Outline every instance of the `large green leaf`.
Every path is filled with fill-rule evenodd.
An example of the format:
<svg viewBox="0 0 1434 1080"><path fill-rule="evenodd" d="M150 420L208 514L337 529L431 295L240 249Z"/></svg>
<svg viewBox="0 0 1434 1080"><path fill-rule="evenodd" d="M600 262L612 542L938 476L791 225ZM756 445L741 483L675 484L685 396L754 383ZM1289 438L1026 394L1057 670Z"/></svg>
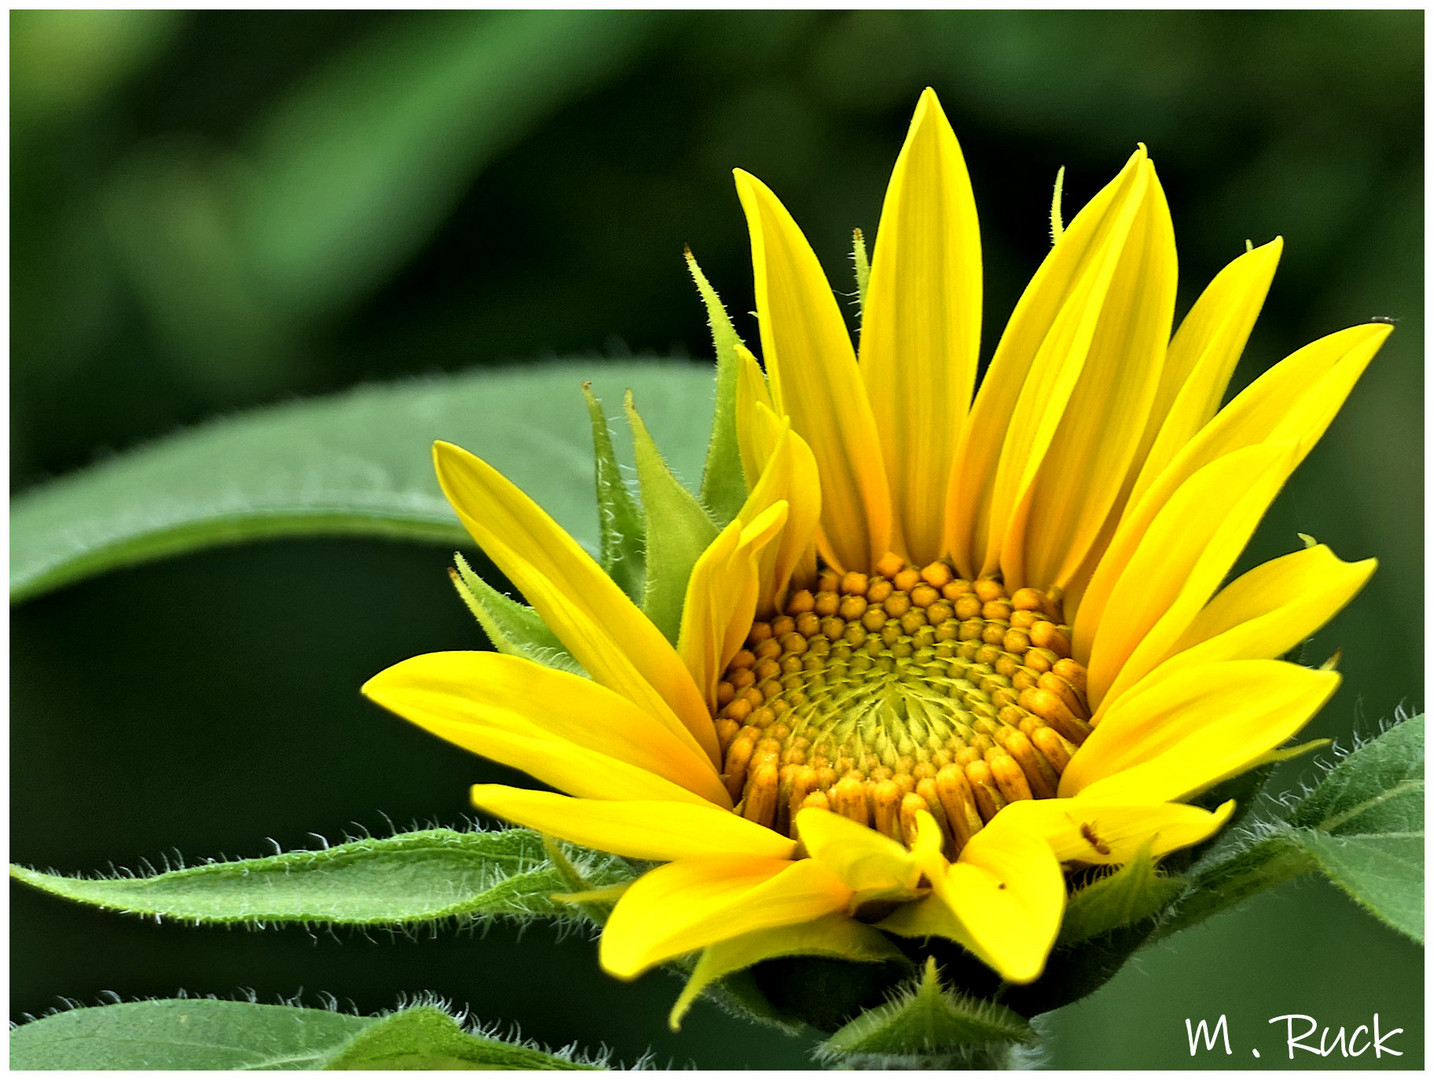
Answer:
<svg viewBox="0 0 1434 1080"><path fill-rule="evenodd" d="M650 360L551 364L361 388L333 397L297 402L210 422L24 493L12 501L10 558L12 602L109 569L206 547L267 537L354 534L430 541L452 546L468 542L433 477L430 448L435 438L455 442L484 457L534 497L589 550L597 550L593 450L581 383L587 379L615 399L630 387L642 396L653 435L676 471L699 476L712 406L713 376L710 367Z"/></svg>
<svg viewBox="0 0 1434 1080"><path fill-rule="evenodd" d="M1424 719L1422 715L1401 722L1342 758L1309 793L1289 807L1282 821L1267 822L1213 851L1192 875L1193 885L1157 937L1196 923L1263 889L1312 870L1319 871L1375 917L1419 942L1424 938Z"/></svg>
<svg viewBox="0 0 1434 1080"><path fill-rule="evenodd" d="M1373 915L1416 940L1422 941L1424 928L1424 717L1420 715L1398 724L1343 758L1311 793L1293 808L1288 818L1299 842L1325 875Z"/></svg>
<svg viewBox="0 0 1434 1080"><path fill-rule="evenodd" d="M571 892L572 882L550 861L539 834L521 828L484 833L434 829L381 839L358 840L314 851L295 851L256 859L210 863L145 877L77 878L12 866L10 876L53 895L123 913L210 924L316 923L355 926L422 924L449 918L476 920L498 917L580 918L573 905L551 900L552 894ZM625 864L609 856L586 854L577 865L587 887L602 888L632 877Z"/></svg>
<svg viewBox="0 0 1434 1080"><path fill-rule="evenodd" d="M12 1069L95 1070L498 1069L574 1069L594 1067L537 1048L468 1033L448 1014L433 1006L420 1005L380 1017L357 1016L329 1010L206 999L169 999L126 1003L60 1012L19 1026L10 1032L10 1064Z"/></svg>

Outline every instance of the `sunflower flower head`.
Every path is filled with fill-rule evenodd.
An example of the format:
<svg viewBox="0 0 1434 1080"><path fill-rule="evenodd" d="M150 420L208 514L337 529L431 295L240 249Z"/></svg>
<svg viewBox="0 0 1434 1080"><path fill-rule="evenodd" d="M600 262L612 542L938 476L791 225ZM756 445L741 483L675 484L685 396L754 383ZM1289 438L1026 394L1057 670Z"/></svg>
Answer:
<svg viewBox="0 0 1434 1080"><path fill-rule="evenodd" d="M434 448L439 482L474 539L532 607L495 593L460 562L459 585L500 651L418 655L375 676L363 689L375 701L464 748L526 771L557 792L484 784L472 791L480 809L568 841L639 861L643 871L619 896L603 928L601 964L624 979L676 958L696 957L673 1022L708 983L765 961L800 955L907 966L930 954L959 959L1008 984L1032 984L1046 971L1070 899L1105 867L1145 866L1211 838L1235 808L1208 795L1215 786L1271 761L1338 687L1339 675L1279 659L1331 618L1368 580L1374 560L1348 563L1315 542L1226 581L1263 513L1328 425L1391 328L1378 323L1339 331L1294 352L1221 407L1229 380L1268 290L1282 246L1278 239L1240 255L1212 281L1173 333L1177 262L1169 208L1144 146L1068 224L1053 211L1054 243L1017 305L980 380L981 256L975 202L962 154L934 93L923 93L886 194L869 270L857 246L862 313L858 347L824 271L786 208L756 177L735 173L751 239L761 362L743 345L695 262L688 259L710 313L719 355L717 413L701 499L675 481L630 402L641 505L616 477L602 410L594 408L604 535L599 562L487 463L446 442Z"/></svg>

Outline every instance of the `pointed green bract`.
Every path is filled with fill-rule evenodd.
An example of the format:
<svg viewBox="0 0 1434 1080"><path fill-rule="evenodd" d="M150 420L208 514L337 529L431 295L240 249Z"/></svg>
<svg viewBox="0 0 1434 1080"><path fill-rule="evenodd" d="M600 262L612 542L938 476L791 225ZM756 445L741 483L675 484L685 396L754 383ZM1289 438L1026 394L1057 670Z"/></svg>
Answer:
<svg viewBox="0 0 1434 1080"><path fill-rule="evenodd" d="M1062 213L1062 198L1065 167L1060 165L1054 185L1050 215L1050 227L1052 243L1058 242L1063 234L1064 228Z"/></svg>
<svg viewBox="0 0 1434 1080"><path fill-rule="evenodd" d="M646 566L643 611L673 644L677 644L687 583L697 559L718 535L718 527L695 497L672 474L637 411L630 391L624 405L633 434L636 463L645 518Z"/></svg>
<svg viewBox="0 0 1434 1080"><path fill-rule="evenodd" d="M547 666L579 674L587 674L534 610L499 592L476 575L461 554L455 553L456 569L450 570L450 575L461 598L487 634L495 649L506 654L524 657Z"/></svg>
<svg viewBox="0 0 1434 1080"><path fill-rule="evenodd" d="M291 923L363 926L429 924L443 919L482 920L497 917L572 919L582 916L573 906L552 900L552 894L570 891L568 879L548 858L540 835L524 828L482 833L435 829L378 839L357 840L315 851L298 851L249 860L214 862L147 877L75 878L11 865L11 877L50 894L116 912L206 924L249 924ZM608 886L632 877L630 869L615 857L583 853L579 870L592 886Z"/></svg>
<svg viewBox="0 0 1434 1080"><path fill-rule="evenodd" d="M599 527L599 557L604 571L636 602L641 602L644 578L644 524L641 510L622 477L615 453L606 417L597 398L592 391L590 382L584 382L583 389L592 426L595 464L595 481Z"/></svg>
<svg viewBox="0 0 1434 1080"><path fill-rule="evenodd" d="M859 229L853 229L853 260L857 291L858 310L863 312L870 276L870 264L863 232Z"/></svg>
<svg viewBox="0 0 1434 1080"><path fill-rule="evenodd" d="M741 342L718 296L701 270L691 252L686 250L686 261L707 311L716 357L716 395L711 433L701 487L702 501L715 517L719 526L724 526L736 516L746 498L747 490L739 453L736 416L738 369L736 346Z"/></svg>
<svg viewBox="0 0 1434 1080"><path fill-rule="evenodd" d="M1036 1035L1024 1018L996 1003L968 997L942 988L934 958L928 958L925 969L914 987L904 990L896 1000L860 1015L830 1036L817 1050L818 1057L837 1065L860 1065L947 1068L989 1064L1009 1047L1036 1042Z"/></svg>
<svg viewBox="0 0 1434 1080"><path fill-rule="evenodd" d="M1115 930L1156 916L1180 896L1187 884L1183 878L1160 874L1148 844L1122 867L1097 879L1069 897L1058 939L1058 946L1073 946Z"/></svg>
<svg viewBox="0 0 1434 1080"><path fill-rule="evenodd" d="M532 1047L467 1032L441 1008L423 1004L378 1017L357 1016L330 1010L240 1001L184 998L133 1002L61 1012L21 1025L10 1032L11 1068L26 1070L116 1070L481 1069L578 1069L598 1067Z"/></svg>

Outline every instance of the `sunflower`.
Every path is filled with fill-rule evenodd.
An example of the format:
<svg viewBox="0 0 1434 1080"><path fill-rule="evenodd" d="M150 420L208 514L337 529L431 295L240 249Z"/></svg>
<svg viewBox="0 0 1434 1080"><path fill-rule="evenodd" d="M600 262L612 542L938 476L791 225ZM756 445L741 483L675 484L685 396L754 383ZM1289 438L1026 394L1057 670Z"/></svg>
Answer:
<svg viewBox="0 0 1434 1080"><path fill-rule="evenodd" d="M1214 278L1172 336L1177 258L1168 206L1144 146L1065 228L1053 208L1054 244L1016 306L978 388L982 264L974 201L961 150L933 92L923 93L889 185L863 293L859 351L817 258L781 202L754 176L735 173L751 239L762 365L737 345L735 419L746 497L733 518L701 543L671 619L643 608L535 503L479 458L442 441L434 449L439 482L471 535L545 623L547 654L448 652L413 657L372 678L368 697L450 742L526 772L558 792L478 784L472 799L483 811L583 846L655 864L621 892L601 934L601 965L622 979L691 953L697 962L673 1020L711 979L772 957L807 953L871 961L896 954L892 938L950 938L1013 984L1039 978L1060 927L1071 869L1160 855L1208 839L1235 805L1206 810L1188 800L1271 759L1337 689L1338 674L1278 660L1335 614L1366 582L1375 561L1346 563L1315 542L1222 584L1273 498L1328 425L1391 328L1372 324L1336 332L1286 357L1223 407L1219 406L1275 271L1281 240L1246 251ZM668 539L648 533L649 555Z"/></svg>

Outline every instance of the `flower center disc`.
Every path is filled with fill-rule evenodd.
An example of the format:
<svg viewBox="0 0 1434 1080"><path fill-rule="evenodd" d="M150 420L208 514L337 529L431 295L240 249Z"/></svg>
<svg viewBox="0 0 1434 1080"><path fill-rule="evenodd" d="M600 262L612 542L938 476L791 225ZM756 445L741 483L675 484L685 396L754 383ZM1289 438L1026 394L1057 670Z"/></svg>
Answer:
<svg viewBox="0 0 1434 1080"><path fill-rule="evenodd" d="M795 812L808 805L829 809L909 844L914 839L917 810L930 810L946 836L948 857L954 857L973 833L1012 800L1053 797L1068 760L1091 730L1084 668L1070 657L1070 628L1061 624L1058 597L1026 587L1009 596L996 579L961 580L944 561L918 569L888 555L873 574L823 572L815 590L797 591L777 618L758 622L718 683L716 724L728 790L742 816L792 836Z"/></svg>

